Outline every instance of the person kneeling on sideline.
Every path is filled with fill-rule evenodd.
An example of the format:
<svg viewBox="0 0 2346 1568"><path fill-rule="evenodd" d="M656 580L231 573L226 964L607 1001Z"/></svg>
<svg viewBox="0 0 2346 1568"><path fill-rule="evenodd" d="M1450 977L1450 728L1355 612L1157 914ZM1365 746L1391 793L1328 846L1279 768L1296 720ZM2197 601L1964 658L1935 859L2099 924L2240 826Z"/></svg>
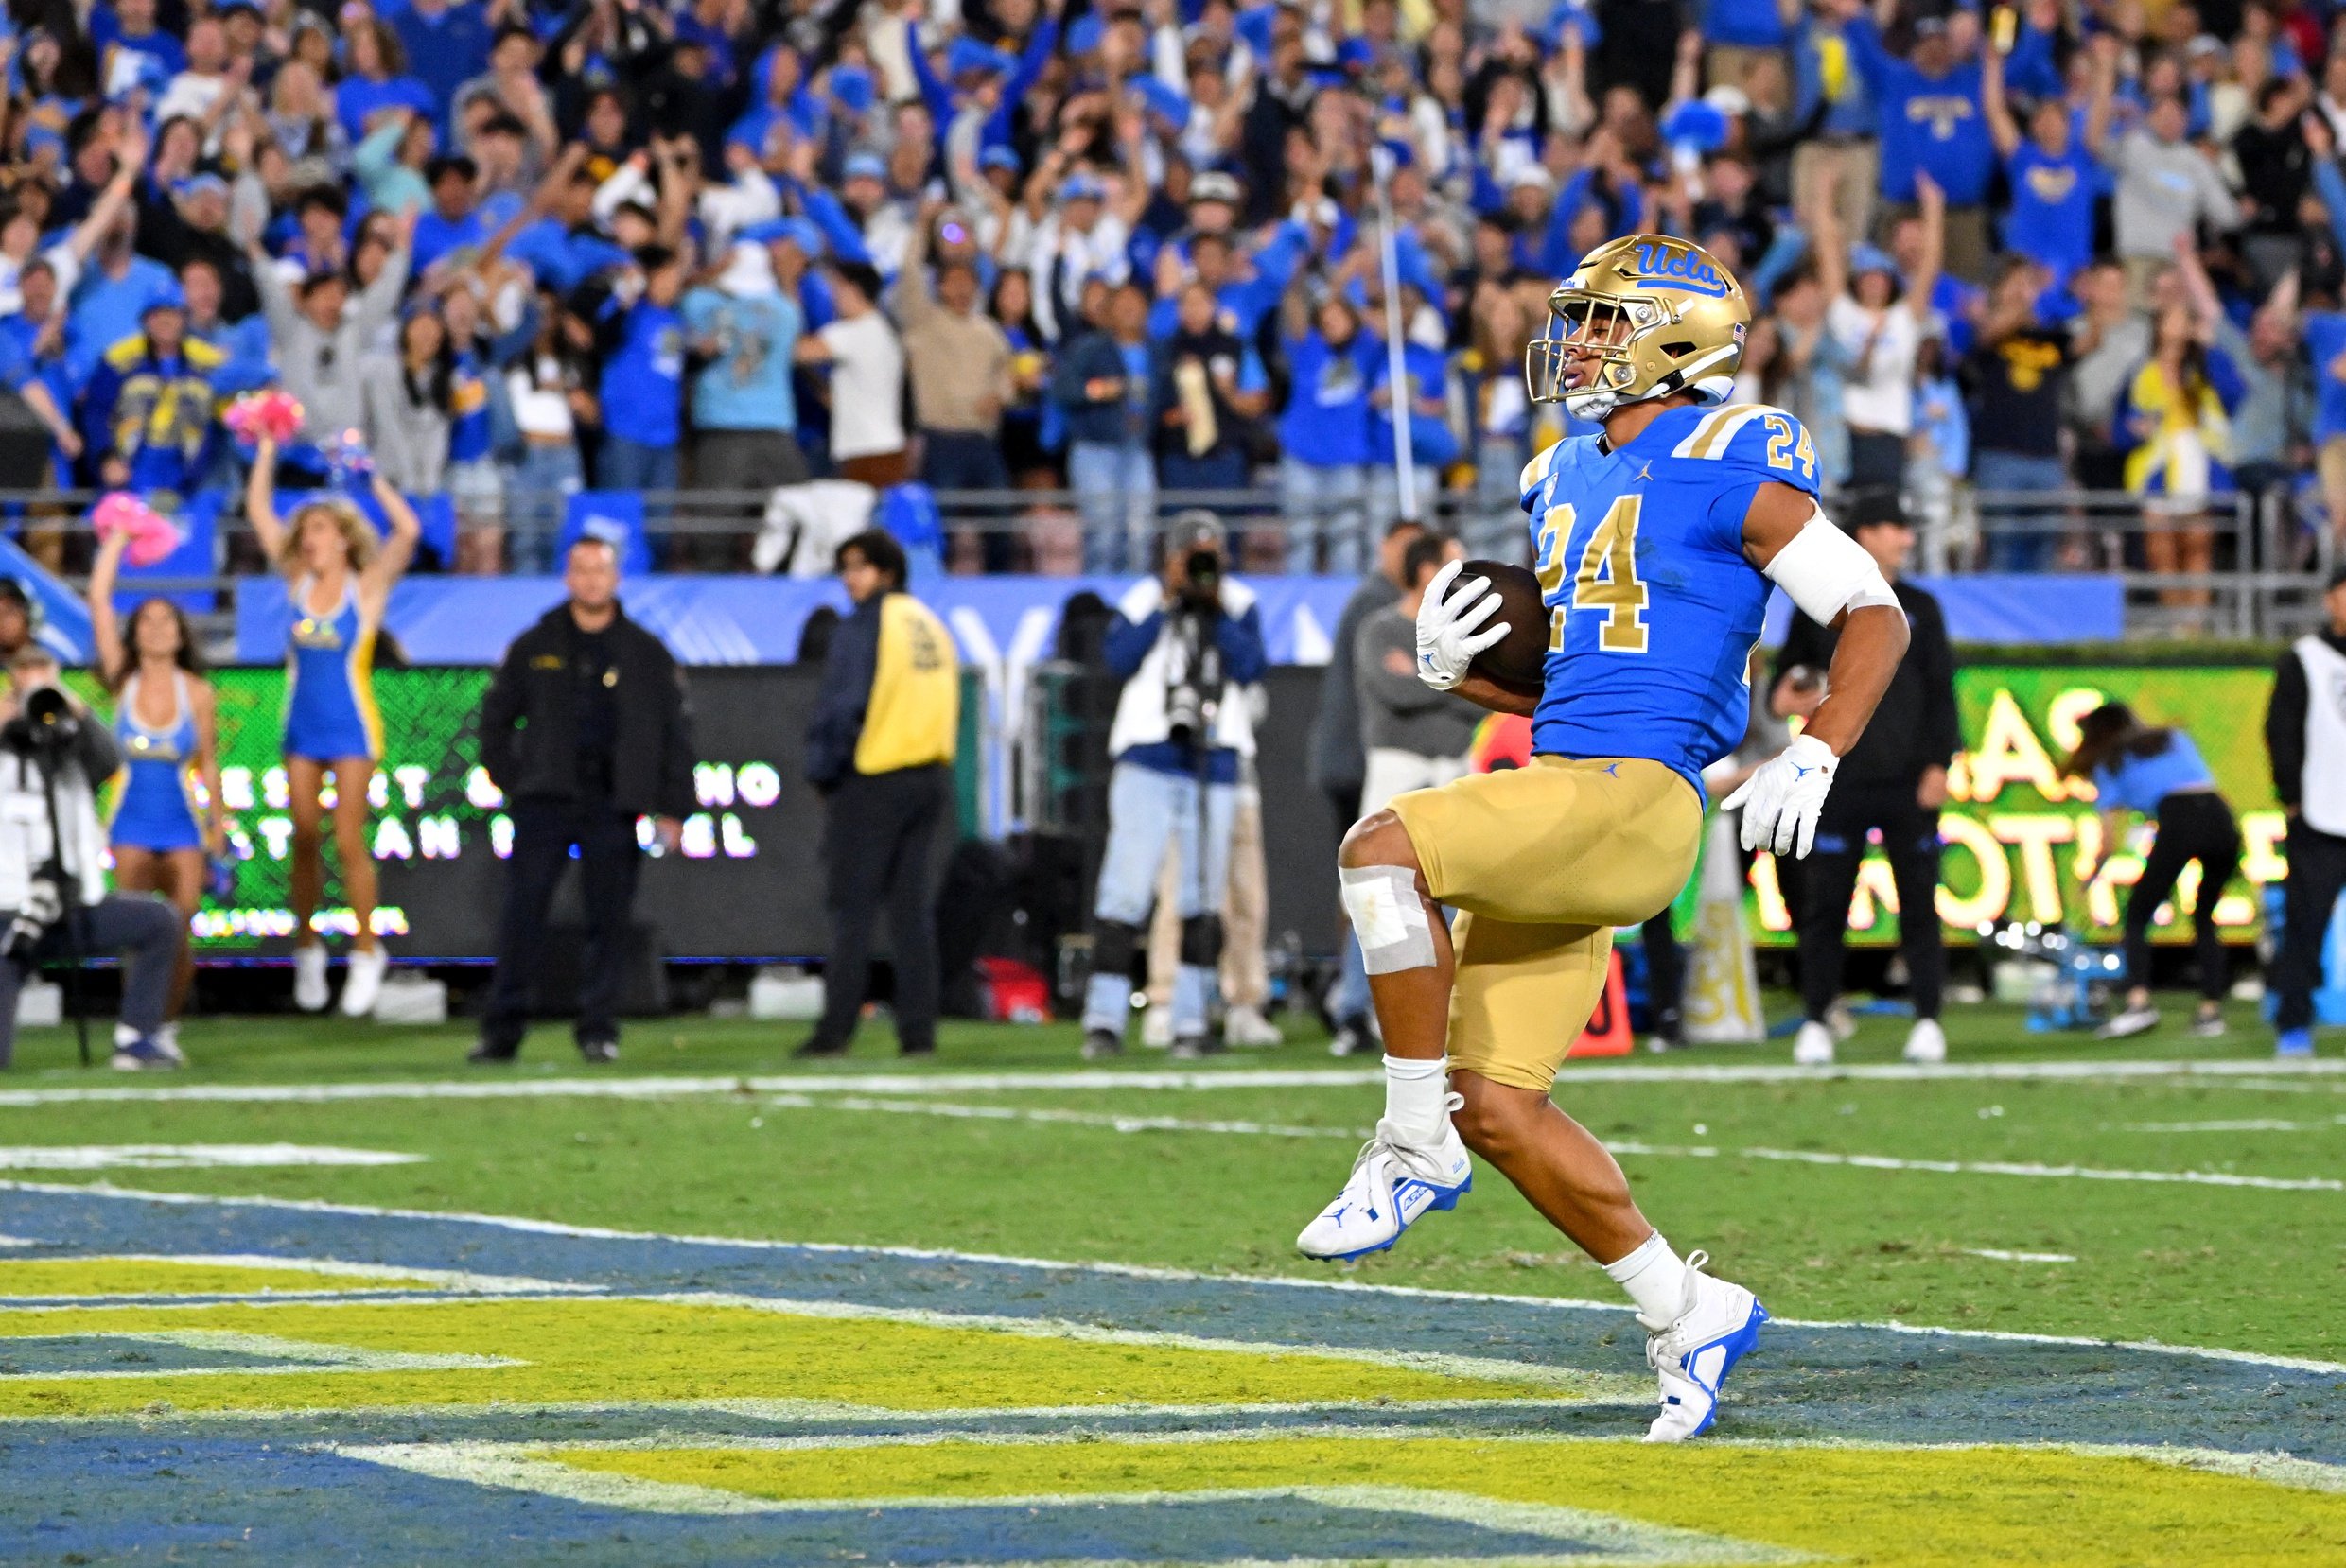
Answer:
<svg viewBox="0 0 2346 1568"><path fill-rule="evenodd" d="M123 999L112 1065L120 1070L168 1069L184 1065L177 1046L161 1033L168 991L185 932L174 908L151 896L109 894L105 885L104 834L96 808L93 787L121 767L121 751L109 730L60 686L56 657L36 643L18 649L9 665L9 689L0 700L0 1068L11 1063L17 994L26 975L42 963L67 957L78 964L103 953L123 955Z"/></svg>

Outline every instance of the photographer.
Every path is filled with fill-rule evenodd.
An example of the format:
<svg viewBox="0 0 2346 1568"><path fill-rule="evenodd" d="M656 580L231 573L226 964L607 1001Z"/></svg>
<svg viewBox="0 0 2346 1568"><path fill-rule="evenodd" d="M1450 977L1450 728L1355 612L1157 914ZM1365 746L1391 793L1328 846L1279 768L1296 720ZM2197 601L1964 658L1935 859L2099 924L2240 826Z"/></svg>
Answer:
<svg viewBox="0 0 2346 1568"><path fill-rule="evenodd" d="M1092 1060L1119 1054L1129 1009L1130 964L1146 918L1169 834L1177 845L1182 941L1174 1001L1174 1055L1190 1058L1218 1048L1207 1035L1207 1019L1221 941L1219 921L1242 758L1253 755L1254 740L1246 688L1261 679L1268 658L1253 593L1227 577L1226 541L1220 524L1204 515L1179 525L1168 538L1162 579L1138 582L1123 596L1106 639L1107 665L1124 683L1112 726L1109 834L1096 895L1094 963L1084 1010L1084 1056Z"/></svg>
<svg viewBox="0 0 2346 1568"><path fill-rule="evenodd" d="M9 661L9 692L0 700L0 1068L11 1063L17 993L26 974L41 963L63 958L79 964L103 952L124 955L123 1001L112 1065L120 1070L167 1069L184 1065L178 1050L159 1034L184 930L174 909L152 897L108 894L104 879L105 836L95 806L94 787L121 767L122 754L110 731L58 685L60 671L54 655L36 644L26 644Z"/></svg>

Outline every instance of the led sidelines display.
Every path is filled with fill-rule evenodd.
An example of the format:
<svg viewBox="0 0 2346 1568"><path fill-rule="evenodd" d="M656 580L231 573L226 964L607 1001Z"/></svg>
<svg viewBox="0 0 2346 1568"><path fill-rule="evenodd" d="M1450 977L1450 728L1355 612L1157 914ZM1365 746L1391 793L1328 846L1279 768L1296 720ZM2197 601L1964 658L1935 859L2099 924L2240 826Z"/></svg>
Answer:
<svg viewBox="0 0 2346 1568"><path fill-rule="evenodd" d="M654 857L645 867L635 918L657 927L670 956L767 956L820 952L826 944L815 835L821 805L801 777L800 743L818 672L812 667L701 669L691 675L694 736L702 761L695 773L696 810L686 818L680 854ZM369 846L382 881L376 926L403 958L491 956L514 828L504 800L481 765L478 716L491 671L468 667L378 671L373 683L387 749L370 786ZM204 903L192 927L199 958L219 961L288 952L294 925L286 905L293 828L281 744L286 673L281 668L217 670L219 758L235 878L230 897ZM331 846L320 925L345 937L356 929ZM555 905L555 921L577 920L574 887ZM105 709L95 684L76 675L77 689Z"/></svg>
<svg viewBox="0 0 2346 1568"><path fill-rule="evenodd" d="M1951 940L1969 941L1983 922L2006 919L2065 925L2098 941L2117 940L2128 890L2140 875L2149 828L2138 819L2088 882L2078 873L2103 851L2099 807L2092 784L2057 776L2085 714L2108 700L2127 703L2147 724L2174 726L2191 735L2241 823L2243 864L2216 909L2229 941L2252 941L2263 920L2256 886L2283 879L2285 820L2272 793L2262 727L2272 682L2271 668L1980 665L1956 671L1956 688L1964 750L1952 773L1940 825L1945 848L1936 907ZM1863 864L1848 923L1853 941L1887 942L1896 936L1896 897L1888 863L1877 848ZM1751 929L1759 941L1790 945L1793 922L1771 856L1760 856L1752 873ZM2198 871L2193 866L2154 927L2154 940L2186 941Z"/></svg>

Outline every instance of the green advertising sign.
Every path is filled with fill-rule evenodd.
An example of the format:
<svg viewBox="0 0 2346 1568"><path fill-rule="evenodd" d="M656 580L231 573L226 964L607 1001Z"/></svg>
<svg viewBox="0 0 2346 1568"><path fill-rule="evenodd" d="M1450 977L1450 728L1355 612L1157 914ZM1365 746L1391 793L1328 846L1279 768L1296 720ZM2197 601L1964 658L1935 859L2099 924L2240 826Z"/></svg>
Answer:
<svg viewBox="0 0 2346 1568"><path fill-rule="evenodd" d="M1969 940L1984 923L2005 918L2067 926L2097 941L2117 941L2127 890L2140 874L2149 826L2138 822L2088 885L2077 871L2101 849L2098 810L2092 785L2057 776L2083 714L2109 700L2124 701L2148 723L2172 725L2190 733L2240 819L2244 842L2242 872L2223 893L2216 918L2231 941L2252 941L2262 921L2254 885L2280 880L2285 820L2273 798L2261 728L2272 680L2268 668L1989 665L1959 670L1955 680L1965 751L1951 773L1951 798L1940 818L1944 850L1937 913L1951 940ZM1897 904L1889 865L1877 847L1863 863L1848 922L1852 942L1883 943L1895 938ZM1757 941L1789 946L1793 925L1769 856L1755 864L1748 908ZM2178 917L2196 897L2197 871L2194 865L2154 924L2153 940L2188 940L2188 917Z"/></svg>

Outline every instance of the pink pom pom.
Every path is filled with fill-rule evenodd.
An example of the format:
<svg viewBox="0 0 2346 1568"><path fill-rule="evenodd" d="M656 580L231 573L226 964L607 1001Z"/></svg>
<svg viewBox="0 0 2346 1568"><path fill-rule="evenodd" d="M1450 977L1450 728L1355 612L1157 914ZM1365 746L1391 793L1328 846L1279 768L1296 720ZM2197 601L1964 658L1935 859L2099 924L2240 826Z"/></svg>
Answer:
<svg viewBox="0 0 2346 1568"><path fill-rule="evenodd" d="M125 556L132 566L149 567L167 558L179 546L183 537L177 526L128 492L115 492L105 497L92 514L92 525L102 541L118 533L128 536Z"/></svg>
<svg viewBox="0 0 2346 1568"><path fill-rule="evenodd" d="M281 445L291 441L299 431L306 413L298 400L281 390L248 393L235 401L222 418L227 427L240 441L256 442L264 436Z"/></svg>

